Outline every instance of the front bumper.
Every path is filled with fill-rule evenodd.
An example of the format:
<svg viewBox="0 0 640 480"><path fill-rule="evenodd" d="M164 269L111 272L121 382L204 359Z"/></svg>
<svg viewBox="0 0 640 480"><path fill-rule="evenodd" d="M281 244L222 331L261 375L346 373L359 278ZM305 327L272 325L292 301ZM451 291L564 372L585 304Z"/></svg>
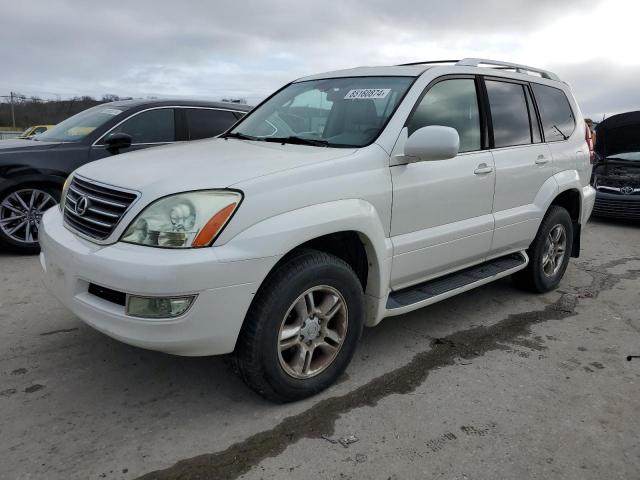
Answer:
<svg viewBox="0 0 640 480"><path fill-rule="evenodd" d="M277 261L278 257L251 259L231 259L220 251L226 246L183 250L162 249L121 243L105 246L97 245L76 236L63 226L62 217L57 208L52 208L43 215L40 229L41 261L46 286L62 303L87 324L116 339L135 346L179 355L196 356L222 354L233 351L244 318L257 288ZM89 293L88 288L90 283L129 294L148 296L173 296L198 294L191 308L180 317L169 319L143 319L126 315L125 307Z"/></svg>
<svg viewBox="0 0 640 480"><path fill-rule="evenodd" d="M601 191L597 191L593 215L597 216L624 219L633 220L640 220L640 195L630 195L605 193Z"/></svg>

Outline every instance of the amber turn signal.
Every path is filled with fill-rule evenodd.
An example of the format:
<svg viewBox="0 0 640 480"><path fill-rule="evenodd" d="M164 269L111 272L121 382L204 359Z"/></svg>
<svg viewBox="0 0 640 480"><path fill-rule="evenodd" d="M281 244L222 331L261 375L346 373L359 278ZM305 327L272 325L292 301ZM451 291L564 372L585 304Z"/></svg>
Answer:
<svg viewBox="0 0 640 480"><path fill-rule="evenodd" d="M206 223L192 242L191 247L204 247L210 245L216 236L229 219L235 210L237 203L232 203L219 211Z"/></svg>

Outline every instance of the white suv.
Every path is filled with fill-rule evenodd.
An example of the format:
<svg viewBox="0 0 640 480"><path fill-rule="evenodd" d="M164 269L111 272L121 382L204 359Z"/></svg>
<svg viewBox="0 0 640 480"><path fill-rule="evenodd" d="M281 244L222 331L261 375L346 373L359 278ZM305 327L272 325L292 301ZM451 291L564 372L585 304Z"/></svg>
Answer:
<svg viewBox="0 0 640 480"><path fill-rule="evenodd" d="M320 74L296 80L276 92L219 138L137 152L83 165L67 180L60 208L47 210L40 229L41 261L48 287L73 312L92 327L131 345L180 355L199 356L230 353L243 379L251 388L273 401L290 401L314 394L331 385L348 365L364 326L374 326L386 317L403 314L508 275L530 291L545 292L558 286L570 258L579 254L580 229L591 213L596 193L590 185L591 165L584 120L568 86L550 72L520 65L476 59L453 62L428 62L397 66L366 67Z"/></svg>

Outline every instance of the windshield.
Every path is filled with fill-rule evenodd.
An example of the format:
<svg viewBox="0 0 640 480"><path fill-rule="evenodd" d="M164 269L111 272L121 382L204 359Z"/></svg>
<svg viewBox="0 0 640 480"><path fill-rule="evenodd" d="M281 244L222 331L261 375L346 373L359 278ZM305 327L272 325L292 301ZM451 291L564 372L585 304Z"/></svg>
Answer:
<svg viewBox="0 0 640 480"><path fill-rule="evenodd" d="M123 108L110 107L103 105L98 105L77 114L67 119L39 135L35 138L36 140L51 141L78 142L82 140L94 130L123 112Z"/></svg>
<svg viewBox="0 0 640 480"><path fill-rule="evenodd" d="M374 141L380 133L414 79L410 77L349 77L297 82L286 87L257 108L227 135L253 140L278 141L336 147L359 147L367 145Z"/></svg>
<svg viewBox="0 0 640 480"><path fill-rule="evenodd" d="M619 153L606 158L610 160L616 160L635 161L640 162L640 152L629 152L625 153Z"/></svg>

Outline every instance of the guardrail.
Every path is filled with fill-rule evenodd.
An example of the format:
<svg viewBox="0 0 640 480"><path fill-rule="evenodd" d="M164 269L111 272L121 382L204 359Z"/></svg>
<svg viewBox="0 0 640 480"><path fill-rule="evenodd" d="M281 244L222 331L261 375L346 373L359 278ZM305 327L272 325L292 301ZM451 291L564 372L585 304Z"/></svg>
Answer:
<svg viewBox="0 0 640 480"><path fill-rule="evenodd" d="M1 131L0 129L0 140L11 139L18 137L22 132L20 131Z"/></svg>

